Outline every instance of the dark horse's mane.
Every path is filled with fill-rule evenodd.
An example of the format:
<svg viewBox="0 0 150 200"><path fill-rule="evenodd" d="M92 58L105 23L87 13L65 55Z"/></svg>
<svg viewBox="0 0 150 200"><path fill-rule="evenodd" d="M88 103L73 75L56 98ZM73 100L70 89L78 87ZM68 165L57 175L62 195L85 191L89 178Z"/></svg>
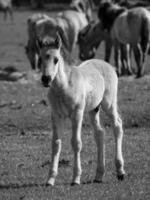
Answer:
<svg viewBox="0 0 150 200"><path fill-rule="evenodd" d="M61 54L64 60L68 65L72 65L75 64L75 60L73 59L72 55L66 47L62 44L61 49Z"/></svg>
<svg viewBox="0 0 150 200"><path fill-rule="evenodd" d="M109 31L110 31L113 25L116 18L122 13L126 10L126 8L119 6L119 5L108 2L104 2L106 3L101 3L99 7L98 14L98 18L102 21L103 27L103 28L108 30Z"/></svg>

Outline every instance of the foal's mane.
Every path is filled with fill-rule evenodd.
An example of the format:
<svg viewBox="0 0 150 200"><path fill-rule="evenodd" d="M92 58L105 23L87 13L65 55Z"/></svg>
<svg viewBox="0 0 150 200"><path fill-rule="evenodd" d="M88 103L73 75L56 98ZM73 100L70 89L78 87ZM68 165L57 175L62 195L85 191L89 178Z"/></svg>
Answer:
<svg viewBox="0 0 150 200"><path fill-rule="evenodd" d="M114 22L119 15L125 11L126 11L126 8L120 6L116 4L114 4L110 2L104 2L106 3L101 3L99 7L98 14L98 18L102 21L103 27L103 28L108 30L109 31L110 31L114 23Z"/></svg>
<svg viewBox="0 0 150 200"><path fill-rule="evenodd" d="M56 39L55 37L45 36L44 38L40 38L39 36L38 41L39 48L46 47L57 49L59 46L58 47L56 43ZM69 65L73 65L75 62L75 61L72 56L68 49L66 47L60 35L59 35L61 40L61 44L60 51L61 55L66 63Z"/></svg>

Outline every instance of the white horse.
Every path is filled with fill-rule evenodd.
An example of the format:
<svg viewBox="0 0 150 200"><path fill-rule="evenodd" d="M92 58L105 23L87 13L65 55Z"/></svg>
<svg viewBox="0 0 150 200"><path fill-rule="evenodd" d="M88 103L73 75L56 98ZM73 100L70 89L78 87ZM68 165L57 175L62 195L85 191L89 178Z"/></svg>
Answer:
<svg viewBox="0 0 150 200"><path fill-rule="evenodd" d="M28 33L29 37L28 42L26 49L26 52L31 64L33 70L34 69L40 68L40 66L38 51L36 44L36 38L39 37L43 38L41 37L51 36L55 35L57 30L61 34L63 41L63 42L70 53L74 50L76 44L78 39L78 35L81 30L88 24L88 21L85 14L84 13L72 10L68 10L60 13L56 16L56 18L49 17L45 15L38 14L29 18L27 23L28 27Z"/></svg>
<svg viewBox="0 0 150 200"><path fill-rule="evenodd" d="M71 64L70 60L70 56L64 47L59 34L55 38L48 37L38 41L42 65L42 75L41 79L43 86L49 88L48 98L52 109L52 125L53 129L52 148L52 167L49 174L48 181L48 185L54 185L58 170L59 159L61 150L61 137L63 130L62 126L66 117L69 117L72 123L72 138L71 142L74 153L74 163L72 184L80 184L80 180L82 171L80 155L82 147L81 134L81 130L84 112L87 110L90 116L94 131L95 141L96 141L98 154L97 159L97 170L94 182L100 182L102 181L105 169L105 156L104 131L99 120L100 106L107 113L111 120L113 127L115 139L115 161L118 180L123 180L125 174L124 167L124 162L122 154L122 144L123 134L122 121L118 113L117 102L118 78L112 66L104 61L95 59L86 61L79 66L78 67Z"/></svg>
<svg viewBox="0 0 150 200"><path fill-rule="evenodd" d="M63 11L63 12L58 14L56 18L56 21L58 25L63 31L65 36L68 43L68 47L67 49L71 52L72 52L76 45L78 40L78 35L81 30L88 24L88 21L86 17L85 13L72 10L66 10L68 11Z"/></svg>
<svg viewBox="0 0 150 200"><path fill-rule="evenodd" d="M13 11L12 4L12 0L0 0L0 11L1 9L4 13L4 20L8 19L7 18L7 14L8 12L12 21L13 19Z"/></svg>
<svg viewBox="0 0 150 200"><path fill-rule="evenodd" d="M26 54L28 58L31 65L31 67L34 71L35 70L40 68L39 55L36 43L37 33L36 26L39 26L37 25L45 22L50 19L49 18L47 15L40 13L36 13L38 14L34 14L29 17L27 21L27 30L28 38L27 45L25 47Z"/></svg>
<svg viewBox="0 0 150 200"><path fill-rule="evenodd" d="M88 21L90 22L92 19L92 6L93 8L92 1L90 0L72 0L70 4L70 8L79 12L81 12L85 13L86 16Z"/></svg>

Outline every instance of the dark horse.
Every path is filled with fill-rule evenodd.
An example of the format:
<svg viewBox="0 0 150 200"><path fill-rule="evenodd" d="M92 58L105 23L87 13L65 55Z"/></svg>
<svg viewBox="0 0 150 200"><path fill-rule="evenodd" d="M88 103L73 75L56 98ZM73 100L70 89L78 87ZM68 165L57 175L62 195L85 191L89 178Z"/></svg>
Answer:
<svg viewBox="0 0 150 200"><path fill-rule="evenodd" d="M150 39L150 12L146 9L142 7L139 7L128 10L115 4L108 2L104 2L106 3L101 3L98 12L98 16L101 21L103 25L103 28L107 30L111 35L116 44L119 43L126 44L130 44L133 50L137 67L137 77L141 77L143 75L145 59L148 51Z"/></svg>

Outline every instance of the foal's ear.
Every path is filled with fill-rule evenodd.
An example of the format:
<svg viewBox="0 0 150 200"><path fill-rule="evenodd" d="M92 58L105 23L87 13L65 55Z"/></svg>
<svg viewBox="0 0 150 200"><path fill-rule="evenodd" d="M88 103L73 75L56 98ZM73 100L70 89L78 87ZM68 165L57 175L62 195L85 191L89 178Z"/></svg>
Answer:
<svg viewBox="0 0 150 200"><path fill-rule="evenodd" d="M56 48L60 48L62 45L61 37L60 36L58 32L57 31L57 35L55 41Z"/></svg>

